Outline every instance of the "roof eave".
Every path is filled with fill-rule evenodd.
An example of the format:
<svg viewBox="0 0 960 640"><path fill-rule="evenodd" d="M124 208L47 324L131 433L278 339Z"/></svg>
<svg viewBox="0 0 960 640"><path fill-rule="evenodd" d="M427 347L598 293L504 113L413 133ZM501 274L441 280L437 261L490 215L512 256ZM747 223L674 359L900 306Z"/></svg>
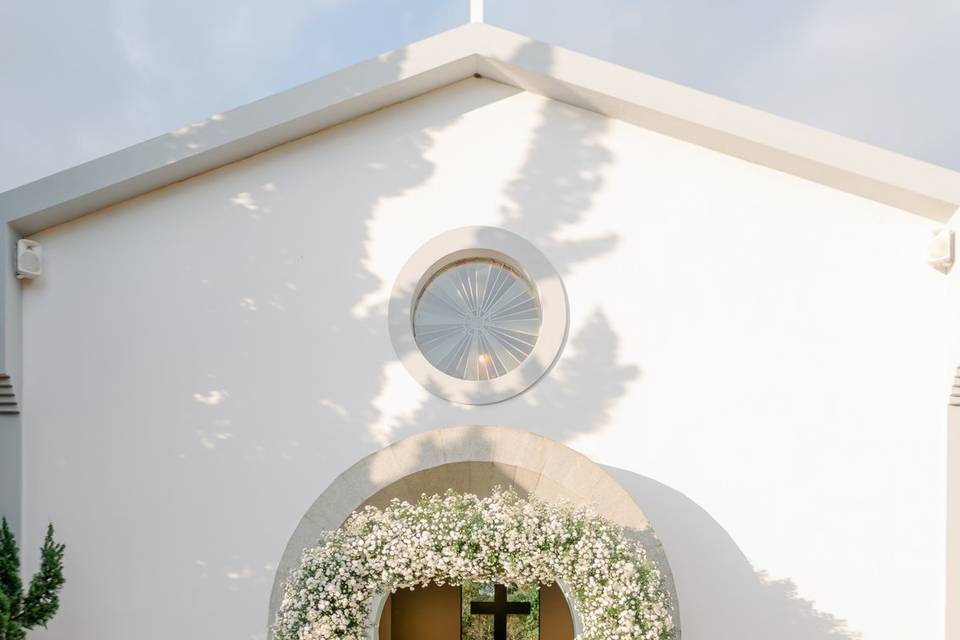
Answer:
<svg viewBox="0 0 960 640"><path fill-rule="evenodd" d="M18 234L27 235L235 161L480 73L488 78L810 180L939 221L946 221L960 208L960 174L782 118L571 51L548 45L489 25L468 24L353 66L338 72L0 194L0 215Z"/></svg>
<svg viewBox="0 0 960 640"><path fill-rule="evenodd" d="M318 79L84 163L0 194L0 216L19 234L28 235L165 186L217 168L466 78L476 73L476 25L467 25L363 62Z"/></svg>

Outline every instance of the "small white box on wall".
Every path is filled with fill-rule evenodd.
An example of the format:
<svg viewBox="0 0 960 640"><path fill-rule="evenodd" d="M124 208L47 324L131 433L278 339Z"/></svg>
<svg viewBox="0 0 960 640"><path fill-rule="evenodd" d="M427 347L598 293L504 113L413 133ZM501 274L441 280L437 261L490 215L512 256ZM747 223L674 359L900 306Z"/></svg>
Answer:
<svg viewBox="0 0 960 640"><path fill-rule="evenodd" d="M955 235L952 229L946 228L934 230L928 251L928 263L942 273L948 273L952 267L955 261Z"/></svg>
<svg viewBox="0 0 960 640"><path fill-rule="evenodd" d="M42 275L42 248L38 242L26 239L19 239L17 245L17 260L16 277L19 279L34 279Z"/></svg>

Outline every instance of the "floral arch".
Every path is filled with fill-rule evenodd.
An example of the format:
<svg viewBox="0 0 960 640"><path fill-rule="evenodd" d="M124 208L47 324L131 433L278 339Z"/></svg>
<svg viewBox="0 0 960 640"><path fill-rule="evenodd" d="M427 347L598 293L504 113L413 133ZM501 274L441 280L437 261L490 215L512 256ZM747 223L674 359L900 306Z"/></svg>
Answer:
<svg viewBox="0 0 960 640"><path fill-rule="evenodd" d="M304 550L314 547L332 531L341 528L351 516L369 506L388 508L394 497L414 503L423 494L432 495L451 489L456 493L487 497L499 486L552 503L565 502L577 508L588 507L590 512L622 531L626 540L638 543L658 569L663 588L668 595L674 638L680 639L678 603L669 564L660 543L643 513L627 492L602 469L584 456L561 444L530 432L503 427L465 426L438 430L410 437L368 456L348 469L324 490L304 515L287 544L276 573L269 611L269 625L274 623L284 595L284 586L292 570L299 566Z"/></svg>
<svg viewBox="0 0 960 640"><path fill-rule="evenodd" d="M371 619L371 606L379 594L431 584L459 584L472 580L521 587L562 581L570 590L581 625L577 637L583 640L670 640L674 637L669 598L660 574L639 543L626 539L620 527L584 507L552 503L533 497L525 499L512 490L495 489L489 498L449 491L444 495L423 496L415 505L395 499L386 509L369 506L351 516L343 526L327 534L317 546L305 551L300 566L291 573L273 629L276 640L361 640L375 636L376 621Z"/></svg>

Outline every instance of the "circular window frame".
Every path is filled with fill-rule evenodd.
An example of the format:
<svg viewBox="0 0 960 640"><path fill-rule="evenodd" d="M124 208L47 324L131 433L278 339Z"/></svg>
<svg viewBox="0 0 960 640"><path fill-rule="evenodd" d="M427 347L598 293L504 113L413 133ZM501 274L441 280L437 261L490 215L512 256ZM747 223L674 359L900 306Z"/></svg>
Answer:
<svg viewBox="0 0 960 640"><path fill-rule="evenodd" d="M388 322L391 341L398 358L413 378L434 395L458 404L481 405L496 403L516 396L530 388L548 372L558 357L566 340L568 324L567 297L560 276L544 255L532 244L518 235L500 228L473 226L451 230L432 239L417 250L402 267L393 287L388 308ZM488 380L464 380L445 373L433 366L421 352L415 340L413 318L416 302L423 288L439 271L456 262L476 258L491 259L503 262L524 276L535 289L540 305L541 323L537 343L524 361L505 374Z"/></svg>

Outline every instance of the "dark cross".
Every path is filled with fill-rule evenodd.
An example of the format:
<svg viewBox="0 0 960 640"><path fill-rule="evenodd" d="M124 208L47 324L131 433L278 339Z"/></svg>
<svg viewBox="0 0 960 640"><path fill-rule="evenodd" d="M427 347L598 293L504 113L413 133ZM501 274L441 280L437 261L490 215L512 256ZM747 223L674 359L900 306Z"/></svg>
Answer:
<svg viewBox="0 0 960 640"><path fill-rule="evenodd" d="M494 602L477 601L470 604L470 614L475 615L494 615L494 640L507 640L507 615L530 615L532 605L528 602L508 602L506 586L496 584Z"/></svg>

